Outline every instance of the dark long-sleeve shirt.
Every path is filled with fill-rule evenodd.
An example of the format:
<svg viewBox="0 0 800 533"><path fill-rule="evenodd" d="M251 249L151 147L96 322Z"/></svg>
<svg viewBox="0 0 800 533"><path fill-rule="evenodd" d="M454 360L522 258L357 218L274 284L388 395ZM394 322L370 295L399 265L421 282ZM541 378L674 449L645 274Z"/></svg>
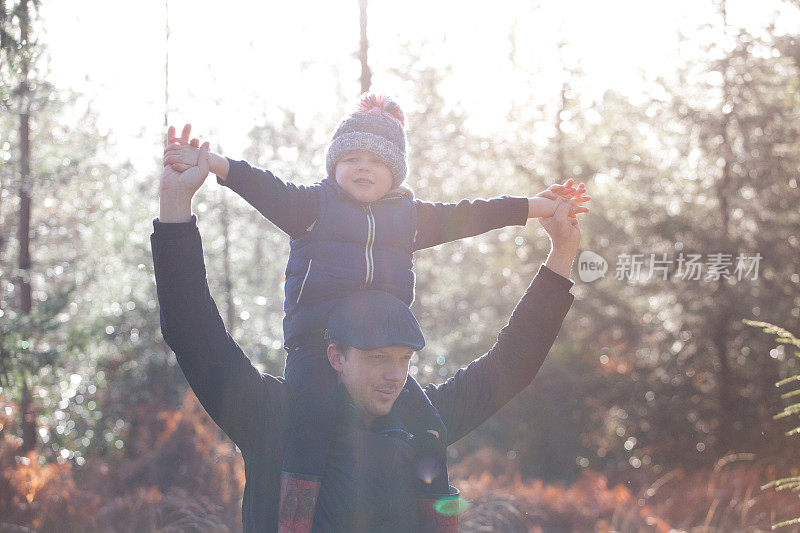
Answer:
<svg viewBox="0 0 800 533"><path fill-rule="evenodd" d="M417 250L476 235L509 225L524 225L527 221L528 203L526 198L503 197L486 200L464 200L456 204L421 202L394 190L378 200L365 205L356 201L330 177L307 187L279 179L272 172L254 167L244 161L229 160L229 171L225 180L218 182L234 191L293 239L286 269L283 328L286 346L294 345L324 329L325 318L340 299L355 290L369 288L385 291L410 305L414 294L413 253Z"/></svg>
<svg viewBox="0 0 800 533"><path fill-rule="evenodd" d="M163 337L176 355L179 364L195 394L211 417L238 446L245 462L246 481L242 513L245 531L272 531L276 530L282 451L290 431L293 414L291 395L284 379L259 372L227 332L209 291L200 236L194 216L191 222L168 224L155 221L151 239ZM574 298L569 291L573 283L542 265L491 349L443 383L424 388L446 425L449 443L455 442L478 426L533 380L551 347ZM334 437L322 486L337 489L320 493L314 525L315 530L380 530L415 531L418 526L415 502L406 499L412 479L403 475L408 450L398 449L397 438L373 438L368 430L345 428Z"/></svg>
<svg viewBox="0 0 800 533"><path fill-rule="evenodd" d="M463 200L457 203L428 202L414 199L417 217L417 232L414 243L414 250L419 250L460 239L482 234L491 230L512 225L525 225L527 221L528 205L527 198L521 197L504 196L492 199ZM225 180L218 178L218 183L233 190L264 216L292 238L297 238L305 234L309 227L317 220L320 189L319 183L307 186L281 180L269 171L253 167L246 162L229 159L229 172Z"/></svg>

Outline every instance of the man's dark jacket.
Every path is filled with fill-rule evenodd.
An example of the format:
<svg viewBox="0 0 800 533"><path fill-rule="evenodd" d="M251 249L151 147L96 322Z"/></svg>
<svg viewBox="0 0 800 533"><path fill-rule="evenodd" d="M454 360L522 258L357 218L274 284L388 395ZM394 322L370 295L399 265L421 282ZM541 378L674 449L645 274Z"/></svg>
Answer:
<svg viewBox="0 0 800 533"><path fill-rule="evenodd" d="M227 332L208 289L200 233L194 216L190 222L169 224L155 221L151 239L163 337L173 351L192 389L208 413L240 449L245 462L246 480L242 511L244 531L275 531L277 527L278 494L283 448L290 432L293 413L290 390L283 379L259 372ZM457 441L488 418L532 381L551 347L574 298L569 291L573 283L542 265L492 349L442 384L424 387L447 427L448 444ZM414 531L420 529L413 487L415 480L413 449L402 439L376 434L352 417L336 427L315 516L314 531ZM372 428L382 426L379 418Z"/></svg>

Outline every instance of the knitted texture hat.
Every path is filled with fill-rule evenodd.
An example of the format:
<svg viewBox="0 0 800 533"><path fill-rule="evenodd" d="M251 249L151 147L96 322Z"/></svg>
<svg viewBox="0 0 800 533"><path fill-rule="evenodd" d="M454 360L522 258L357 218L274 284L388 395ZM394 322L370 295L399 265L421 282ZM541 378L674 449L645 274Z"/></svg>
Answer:
<svg viewBox="0 0 800 533"><path fill-rule="evenodd" d="M399 105L387 96L364 93L359 100L358 109L348 117L343 120L334 134L326 155L326 165L327 175L331 178L335 178L335 165L345 153L353 151L364 151L376 154L386 163L393 175L393 187L398 187L405 180L407 173L406 150L406 138L404 128L404 115Z"/></svg>

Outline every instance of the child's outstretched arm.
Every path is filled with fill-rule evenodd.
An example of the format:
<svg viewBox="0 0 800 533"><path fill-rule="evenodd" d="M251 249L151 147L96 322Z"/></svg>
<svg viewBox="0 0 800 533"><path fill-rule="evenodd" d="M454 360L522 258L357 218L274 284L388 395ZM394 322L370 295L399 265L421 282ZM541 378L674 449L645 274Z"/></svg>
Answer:
<svg viewBox="0 0 800 533"><path fill-rule="evenodd" d="M317 218L318 206L318 190L313 187L298 186L293 183L279 179L270 172L250 166L247 162L231 160L223 156L209 152L209 170L218 176L218 183L234 191L280 229L293 238L302 237ZM181 172L197 164L199 140L195 139L187 143L192 125L186 124L181 138L171 137L164 152L164 167L170 165L173 170Z"/></svg>
<svg viewBox="0 0 800 533"><path fill-rule="evenodd" d="M570 207L570 217L582 212L587 212L588 208L576 205L589 199L573 198L574 194L580 196L582 190L571 187L572 179L563 185L555 184L545 191L548 195L531 198L506 196L487 200L463 200L456 204L434 203L415 200L417 212L417 233L414 244L414 251L461 239L482 234L491 230L513 225L525 225L530 217L552 216L559 201L572 201L576 203Z"/></svg>

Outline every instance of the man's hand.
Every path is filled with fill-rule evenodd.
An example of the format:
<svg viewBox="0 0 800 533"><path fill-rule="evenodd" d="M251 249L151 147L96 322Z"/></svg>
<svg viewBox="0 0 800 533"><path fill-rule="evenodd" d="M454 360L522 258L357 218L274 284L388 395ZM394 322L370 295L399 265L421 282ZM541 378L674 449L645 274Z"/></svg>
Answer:
<svg viewBox="0 0 800 533"><path fill-rule="evenodd" d="M188 133L192 127L188 123L184 128L184 133L181 138L174 138L174 131L170 134L163 155L163 167L171 166L172 169L178 172L184 172L198 164L200 152L199 148L200 144L199 139L193 138L190 142ZM227 158L209 151L209 171L224 180L226 179L229 171L229 163Z"/></svg>
<svg viewBox="0 0 800 533"><path fill-rule="evenodd" d="M552 248L545 263L547 267L566 278L569 278L574 259L580 246L581 231L577 218L569 216L569 204L563 201L557 206L553 217L538 218L551 240ZM543 191L542 195L550 195L555 193L549 191Z"/></svg>
<svg viewBox="0 0 800 533"><path fill-rule="evenodd" d="M568 204L564 202L560 202L556 208L554 215L551 217L540 217L538 219L550 237L553 248L574 249L575 251L579 248L581 233L577 218L570 217Z"/></svg>
<svg viewBox="0 0 800 533"><path fill-rule="evenodd" d="M175 170L170 166L164 166L160 180L160 208L159 221L164 222L185 222L191 219L191 202L194 195L203 183L209 172L209 145L206 141L199 149L197 164L181 172ZM188 124L184 127L181 138L175 138L175 127L169 126L167 140L167 146L174 144L182 144L191 145L189 138L192 127Z"/></svg>

